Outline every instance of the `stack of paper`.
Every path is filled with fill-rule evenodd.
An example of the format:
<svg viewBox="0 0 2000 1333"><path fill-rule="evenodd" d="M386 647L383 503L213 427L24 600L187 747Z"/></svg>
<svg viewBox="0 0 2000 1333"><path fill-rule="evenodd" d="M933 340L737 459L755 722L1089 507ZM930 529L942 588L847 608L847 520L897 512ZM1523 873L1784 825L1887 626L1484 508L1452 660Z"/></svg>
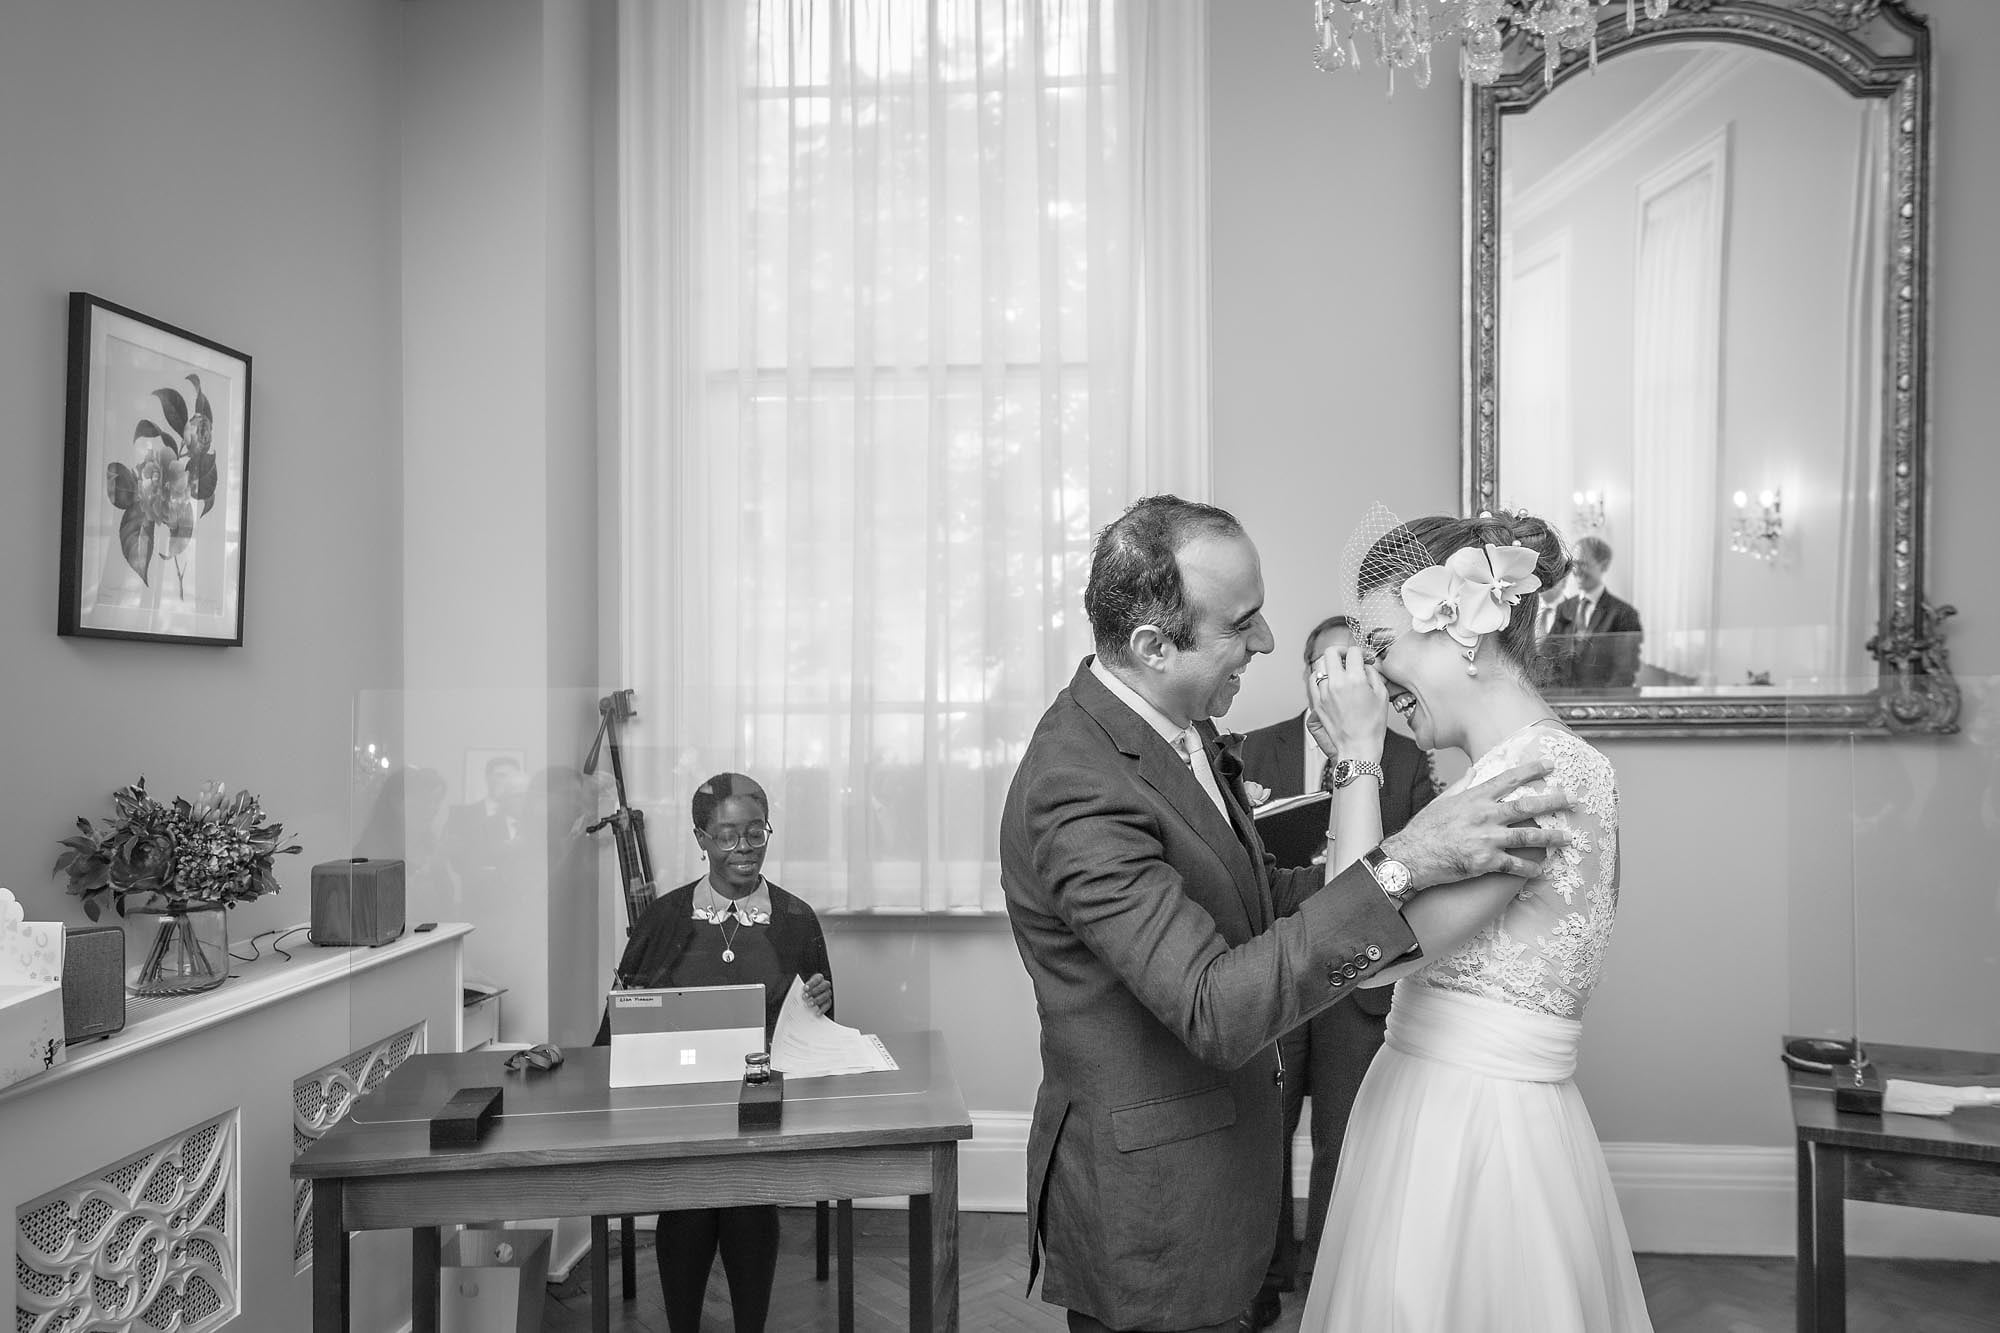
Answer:
<svg viewBox="0 0 2000 1333"><path fill-rule="evenodd" d="M878 1038L832 1021L806 1001L802 982L795 977L782 1007L771 1042L771 1065L789 1078L797 1078L893 1070L898 1067Z"/></svg>

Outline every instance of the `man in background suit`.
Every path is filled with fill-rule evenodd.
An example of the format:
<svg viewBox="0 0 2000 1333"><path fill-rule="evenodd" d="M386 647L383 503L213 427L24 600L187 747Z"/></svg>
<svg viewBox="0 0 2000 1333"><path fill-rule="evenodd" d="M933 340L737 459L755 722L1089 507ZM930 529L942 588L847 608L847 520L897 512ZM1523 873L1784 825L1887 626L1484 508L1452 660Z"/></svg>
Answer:
<svg viewBox="0 0 2000 1333"><path fill-rule="evenodd" d="M481 800L450 807L443 834L444 852L467 887L496 888L499 869L520 844L527 782L520 760L504 755L489 758L484 767L485 791Z"/></svg>
<svg viewBox="0 0 2000 1333"><path fill-rule="evenodd" d="M1551 628L1549 644L1567 666L1561 673L1562 683L1581 688L1630 688L1636 685L1643 632L1639 613L1631 604L1608 592L1603 577L1613 558L1612 548L1602 538L1587 535L1576 542L1573 567L1579 593L1559 605Z"/></svg>
<svg viewBox="0 0 2000 1333"><path fill-rule="evenodd" d="M1084 599L1096 648L1040 721L1012 781L999 827L1002 883L1014 937L1036 992L1043 1068L1027 1149L1031 1285L1045 1258L1044 1299L1067 1308L1071 1331L1245 1329L1268 1259L1282 1191L1278 1037L1354 990L1359 980L1416 949L1393 890L1421 888L1493 871L1529 876L1539 868L1511 850L1561 844L1560 831L1532 827L1532 817L1567 804L1559 792L1507 802L1499 798L1549 768L1530 763L1431 806L1329 883L1319 869L1276 871L1264 859L1235 762L1219 746L1211 719L1227 711L1251 658L1272 649L1256 549L1229 513L1162 495L1139 500L1097 537Z"/></svg>
<svg viewBox="0 0 2000 1333"><path fill-rule="evenodd" d="M1349 1114L1362 1079L1382 1041L1393 988L1381 987L1359 990L1349 1003L1333 1005L1280 1039L1286 1076L1282 1092L1284 1189L1271 1263L1253 1309L1257 1328L1276 1322L1281 1310L1280 1292L1293 1290L1309 1278L1317 1253ZM1332 791L1333 767L1309 733L1310 710L1245 735L1240 751L1244 776L1280 799L1313 790ZM1383 834L1399 832L1434 796L1428 757L1412 740L1391 729L1384 735L1381 793ZM1313 1106L1310 1131L1313 1154L1304 1242L1295 1235L1292 1146L1307 1094ZM1338 614L1320 622L1305 640L1303 680L1310 692L1310 676L1323 653L1353 644L1349 618Z"/></svg>

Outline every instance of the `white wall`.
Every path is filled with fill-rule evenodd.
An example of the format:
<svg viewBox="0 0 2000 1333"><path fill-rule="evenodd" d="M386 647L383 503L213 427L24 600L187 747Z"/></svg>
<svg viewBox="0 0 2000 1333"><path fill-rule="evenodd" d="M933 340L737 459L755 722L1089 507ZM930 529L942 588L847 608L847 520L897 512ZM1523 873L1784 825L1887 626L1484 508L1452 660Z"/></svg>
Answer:
<svg viewBox="0 0 2000 1333"><path fill-rule="evenodd" d="M309 914L309 866L347 853L350 709L357 689L398 682L402 633L397 40L401 7L391 0L179 0L154 4L6 4L0 7L0 401L6 403L8 476L0 501L0 879L39 917L85 920L48 869L75 816L108 816L110 791L143 774L156 794L193 793L210 778L253 790L306 848L279 863L283 892L232 914L237 937ZM63 462L66 293L82 289L243 350L253 358L244 647L222 649L58 637L55 628Z"/></svg>
<svg viewBox="0 0 2000 1333"><path fill-rule="evenodd" d="M574 833L575 817L592 803L578 770L597 724L595 231L597 202L591 147L591 97L609 95L609 79L592 80L589 24L607 9L560 0L423 0L403 6L403 223L404 657L409 692L402 701L403 759L440 770L454 803L468 802L467 751L518 749L548 817L528 831L521 854L488 880L469 879L426 898L427 914L482 926L467 943L468 974L508 987L501 1034L508 1040L587 1041L595 1028L603 975L597 959L597 874L602 845Z"/></svg>

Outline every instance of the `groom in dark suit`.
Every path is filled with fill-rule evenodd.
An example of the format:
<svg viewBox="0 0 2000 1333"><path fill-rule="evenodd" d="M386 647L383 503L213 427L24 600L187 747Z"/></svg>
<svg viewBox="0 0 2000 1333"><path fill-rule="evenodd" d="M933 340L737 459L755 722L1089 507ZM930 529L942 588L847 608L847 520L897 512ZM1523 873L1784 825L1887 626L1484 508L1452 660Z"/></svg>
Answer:
<svg viewBox="0 0 2000 1333"><path fill-rule="evenodd" d="M1349 1003L1333 1005L1282 1038L1279 1046L1287 1072L1283 1093L1284 1190L1271 1264L1253 1309L1255 1327L1268 1326L1280 1316L1280 1292L1293 1290L1309 1277L1316 1257L1349 1114L1365 1072L1382 1042L1393 990L1388 986L1358 990ZM1333 766L1308 731L1309 709L1283 721L1247 733L1239 747L1244 777L1279 799L1315 789L1333 790ZM1384 734L1380 800L1384 835L1400 831L1434 796L1428 755L1409 739L1392 729ZM1312 1104L1310 1132L1313 1153L1304 1241L1297 1237L1292 1192L1292 1143L1308 1093ZM1323 620L1306 638L1303 673L1308 677L1323 654L1353 644L1349 618L1340 614Z"/></svg>
<svg viewBox="0 0 2000 1333"><path fill-rule="evenodd" d="M1322 870L1273 870L1250 820L1239 767L1221 751L1211 719L1226 712L1252 657L1271 650L1257 552L1232 515L1166 495L1138 501L1097 537L1084 600L1097 650L1046 712L1020 762L1001 817L1001 876L1015 939L1036 991L1044 1072L1027 1145L1031 1280L1046 1260L1043 1298L1067 1308L1072 1331L1241 1329L1270 1257L1282 1186L1279 1036L1354 990L1358 981L1417 947L1399 908L1409 891L1493 871L1532 876L1538 867L1512 850L1561 844L1561 832L1532 826L1532 817L1566 804L1560 793L1505 802L1499 797L1548 770L1536 762L1433 804L1320 891Z"/></svg>

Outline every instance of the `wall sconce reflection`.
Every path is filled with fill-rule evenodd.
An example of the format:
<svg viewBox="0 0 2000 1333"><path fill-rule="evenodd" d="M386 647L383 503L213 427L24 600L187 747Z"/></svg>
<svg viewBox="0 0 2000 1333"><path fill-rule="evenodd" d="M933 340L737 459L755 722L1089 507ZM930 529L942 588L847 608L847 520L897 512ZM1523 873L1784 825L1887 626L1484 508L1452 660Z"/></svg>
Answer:
<svg viewBox="0 0 2000 1333"><path fill-rule="evenodd" d="M1595 490L1573 492L1574 523L1578 536L1602 534L1606 525L1605 502L1603 493Z"/></svg>
<svg viewBox="0 0 2000 1333"><path fill-rule="evenodd" d="M1729 550L1765 562L1775 562L1782 553L1783 532L1781 491L1767 489L1757 494L1755 511L1750 508L1750 498L1745 491L1736 491L1732 497L1736 512L1729 543Z"/></svg>
<svg viewBox="0 0 2000 1333"><path fill-rule="evenodd" d="M365 781L379 780L392 770L393 762L386 747L371 743L364 745L357 743L354 747L355 776Z"/></svg>

